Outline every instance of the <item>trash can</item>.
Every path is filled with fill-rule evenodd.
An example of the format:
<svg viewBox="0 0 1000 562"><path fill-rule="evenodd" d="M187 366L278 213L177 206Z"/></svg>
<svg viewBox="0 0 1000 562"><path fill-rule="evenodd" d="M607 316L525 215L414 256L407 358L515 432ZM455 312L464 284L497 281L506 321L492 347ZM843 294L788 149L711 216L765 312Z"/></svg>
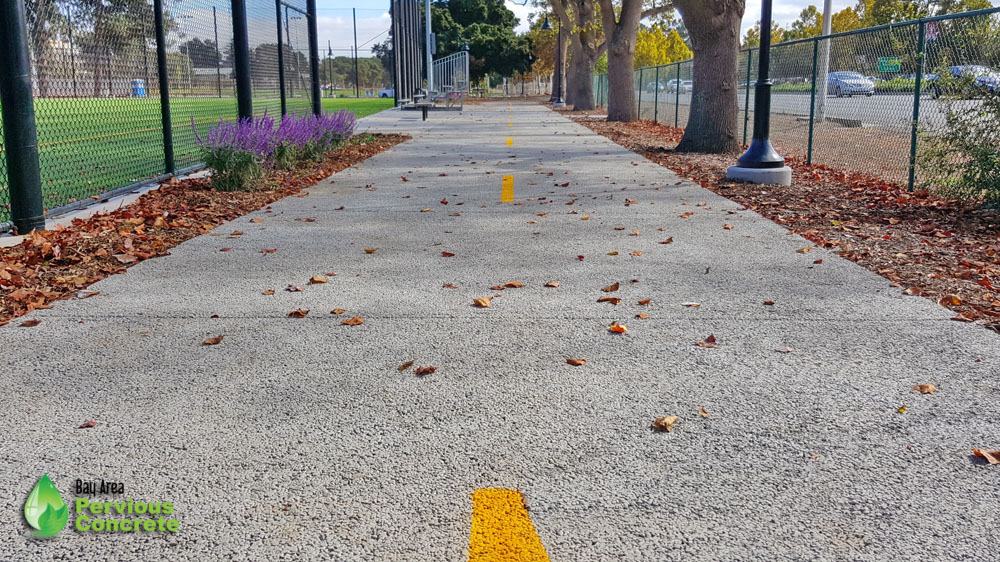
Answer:
<svg viewBox="0 0 1000 562"><path fill-rule="evenodd" d="M145 81L141 79L136 79L131 82L132 92L132 96L141 98L146 97L146 92Z"/></svg>

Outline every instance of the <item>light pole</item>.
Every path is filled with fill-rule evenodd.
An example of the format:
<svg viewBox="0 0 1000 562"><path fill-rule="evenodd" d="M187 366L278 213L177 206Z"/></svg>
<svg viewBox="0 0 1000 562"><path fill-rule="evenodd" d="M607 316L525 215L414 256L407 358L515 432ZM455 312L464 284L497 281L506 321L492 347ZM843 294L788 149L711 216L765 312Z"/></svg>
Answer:
<svg viewBox="0 0 1000 562"><path fill-rule="evenodd" d="M553 91L550 100L553 104L553 108L561 108L565 107L562 94L563 86L562 76L563 72L562 52L563 52L562 44L561 21L558 21L556 60ZM552 27L548 20L547 14L540 29L545 30L551 30Z"/></svg>
<svg viewBox="0 0 1000 562"><path fill-rule="evenodd" d="M772 82L769 77L772 10L772 0L762 0L760 44L758 62L758 78L755 85L754 116L754 127L753 136L749 148L738 160L736 166L728 167L727 178L747 181L753 183L787 185L791 185L791 168L785 165L784 160L773 147L769 139L771 95Z"/></svg>
<svg viewBox="0 0 1000 562"><path fill-rule="evenodd" d="M466 53L465 57L465 66L464 70L465 74L466 92L467 94L471 95L471 77L469 76L470 66L470 48L467 42L462 45L461 51Z"/></svg>

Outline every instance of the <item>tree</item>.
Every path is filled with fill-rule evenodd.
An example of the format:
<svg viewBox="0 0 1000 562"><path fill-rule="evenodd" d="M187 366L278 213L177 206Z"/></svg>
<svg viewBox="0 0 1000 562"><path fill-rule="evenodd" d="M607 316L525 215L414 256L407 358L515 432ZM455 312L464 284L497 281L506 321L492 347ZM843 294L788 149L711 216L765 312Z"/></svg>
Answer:
<svg viewBox="0 0 1000 562"><path fill-rule="evenodd" d="M730 153L738 151L740 147L738 132L738 92L736 82L738 67L740 28L745 6L745 0L674 0L674 4L680 13L690 36L693 53L693 88L689 120L681 141L676 150L682 152Z"/></svg>
<svg viewBox="0 0 1000 562"><path fill-rule="evenodd" d="M745 49L746 47L755 48L760 46L760 36L761 30L760 28L761 22L757 21L754 26L747 30L742 45ZM780 25L772 21L771 36L771 43L775 44L785 40L786 32Z"/></svg>
<svg viewBox="0 0 1000 562"><path fill-rule="evenodd" d="M459 52L465 44L469 45L471 79L475 81L483 79L488 73L504 77L525 73L531 70L531 41L529 37L516 35L514 29L518 24L518 19L504 4L504 0L436 0L431 7L432 27L437 37L438 56Z"/></svg>
<svg viewBox="0 0 1000 562"><path fill-rule="evenodd" d="M620 0L620 6L617 10L611 0L599 0L600 11L607 45L609 90L608 105L608 121L630 122L637 120L637 99L634 81L634 56L640 21L645 18L659 15L673 9L673 5L653 2L649 8L644 10L644 0Z"/></svg>
<svg viewBox="0 0 1000 562"><path fill-rule="evenodd" d="M372 52L382 65L386 76L392 76L394 69L394 57L392 45L391 29L390 32L390 37L384 42L373 45L371 49Z"/></svg>
<svg viewBox="0 0 1000 562"><path fill-rule="evenodd" d="M192 61L194 66L202 68L207 67L214 67L218 66L219 62L218 52L214 40L195 38L182 44L179 48L179 52L188 56Z"/></svg>
<svg viewBox="0 0 1000 562"><path fill-rule="evenodd" d="M666 29L663 24L657 23L650 27L644 27L640 29L637 38L634 59L635 67L656 66L690 59L693 53L675 29Z"/></svg>
<svg viewBox="0 0 1000 562"><path fill-rule="evenodd" d="M822 34L822 20L823 16L816 6L810 5L800 12L799 18L794 21L784 35L784 40L794 40L818 36Z"/></svg>
<svg viewBox="0 0 1000 562"><path fill-rule="evenodd" d="M593 89L593 75L598 58L602 55L606 47L594 0L549 0L560 22L562 31L568 41L564 41L564 48L570 52L569 60L570 68L565 80L566 102L574 107L574 110L590 110L595 108ZM564 52L564 61L567 59Z"/></svg>

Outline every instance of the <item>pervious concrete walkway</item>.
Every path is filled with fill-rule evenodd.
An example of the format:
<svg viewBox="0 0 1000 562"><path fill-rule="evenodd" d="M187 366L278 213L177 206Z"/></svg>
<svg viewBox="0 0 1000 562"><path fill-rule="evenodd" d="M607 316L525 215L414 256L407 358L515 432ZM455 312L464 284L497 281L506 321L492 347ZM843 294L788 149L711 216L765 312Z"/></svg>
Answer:
<svg viewBox="0 0 1000 562"><path fill-rule="evenodd" d="M518 560L485 556L508 524L525 533L521 560L542 560L524 516L473 521L474 491L500 487L523 493L534 530L551 561L666 560L983 560L993 558L1000 540L1000 469L970 458L972 447L1000 448L1000 346L994 334L952 321L945 310L821 249L800 253L810 243L539 106L501 103L470 107L462 115L386 112L365 122L373 129L411 132L414 139L293 197L236 221L94 286L101 295L36 312L37 328L0 328L3 484L0 500L0 560ZM52 541L30 539L21 515L27 493L44 472L70 503L76 478L123 482L127 498L174 502L178 532L78 533L70 526ZM653 433L649 422L666 414L680 416L671 433ZM503 175L513 175L515 203L499 204ZM410 360L438 371L422 378L396 368ZM497 295L489 309L472 308L473 298ZM306 285L310 277L336 271L327 284ZM910 389L927 381L939 387L931 396ZM696 346L711 333L719 340L715 349ZM613 320L627 325L626 335L607 331ZM221 345L201 346L202 339L225 334ZM605 294L623 299L620 305L595 302ZM362 326L340 325L352 315L365 318ZM286 316L298 307L311 310L305 319ZM570 367L565 358L586 358L586 366ZM490 290L512 280L525 288Z"/></svg>

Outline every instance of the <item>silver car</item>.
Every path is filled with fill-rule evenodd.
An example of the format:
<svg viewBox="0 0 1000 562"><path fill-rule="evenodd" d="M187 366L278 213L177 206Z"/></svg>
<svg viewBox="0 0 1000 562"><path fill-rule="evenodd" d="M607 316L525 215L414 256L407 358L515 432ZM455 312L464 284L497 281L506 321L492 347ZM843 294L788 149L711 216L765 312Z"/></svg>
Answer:
<svg viewBox="0 0 1000 562"><path fill-rule="evenodd" d="M827 95L833 95L837 97L859 95L872 96L875 91L875 85L874 81L857 72L833 72L828 75L827 90Z"/></svg>

